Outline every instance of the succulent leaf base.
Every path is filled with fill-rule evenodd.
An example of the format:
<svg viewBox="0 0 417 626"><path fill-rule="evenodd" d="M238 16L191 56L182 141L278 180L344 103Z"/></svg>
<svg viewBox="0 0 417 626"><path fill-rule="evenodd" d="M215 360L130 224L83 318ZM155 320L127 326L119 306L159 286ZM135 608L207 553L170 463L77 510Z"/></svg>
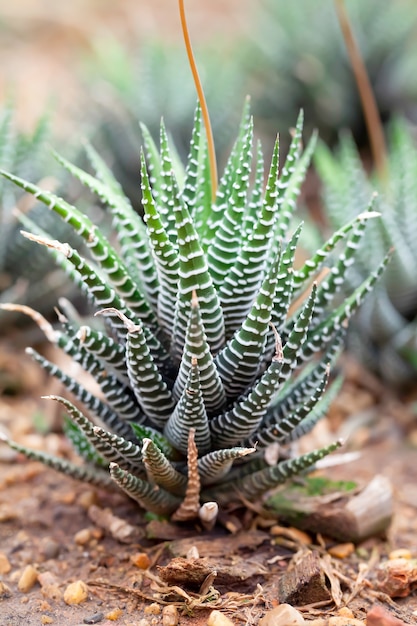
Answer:
<svg viewBox="0 0 417 626"><path fill-rule="evenodd" d="M24 236L42 245L89 299L100 315L88 327L60 313L61 330L56 330L38 317L48 337L94 378L101 392L97 395L32 349L28 351L40 365L63 383L84 411L62 397L52 397L66 408L65 431L85 463L77 464L22 447L9 440L9 446L68 475L104 487L117 485L145 509L180 521L201 518L206 524L213 520L219 507L245 499L253 501L339 447L339 442L294 458L288 445L312 428L325 413L339 385L338 379L326 390L330 368L342 345L346 323L383 271L388 258L347 298L337 301L368 220L376 216L371 208L340 229L301 268L293 267L301 225L292 232L292 219L298 193L313 151L314 135L303 152L301 114L285 164L279 173L279 149L276 141L265 189L262 150L258 143L253 157L253 123L246 105L236 141L212 202L207 144L202 128L201 109L197 107L188 160L183 171L173 163L165 129L162 124L159 149L144 128L144 152L141 157L142 200L145 212L143 221L133 210L114 177L91 146L86 148L96 177L57 157L63 166L100 197L112 215L115 247L82 212L58 197L8 173L2 174L36 197L66 221L84 240L91 257L83 257L70 245L49 239L37 223ZM266 451L271 444L279 444L283 451L273 463Z"/></svg>

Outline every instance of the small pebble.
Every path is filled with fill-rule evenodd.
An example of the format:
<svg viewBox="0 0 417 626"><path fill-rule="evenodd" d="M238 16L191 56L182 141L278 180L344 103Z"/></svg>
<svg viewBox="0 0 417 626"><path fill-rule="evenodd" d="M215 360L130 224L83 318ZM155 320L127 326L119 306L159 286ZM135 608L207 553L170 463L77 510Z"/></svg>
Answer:
<svg viewBox="0 0 417 626"><path fill-rule="evenodd" d="M81 603L87 600L88 596L88 588L86 584L82 580L78 580L71 584L66 587L63 598L65 603L69 605L76 605Z"/></svg>
<svg viewBox="0 0 417 626"><path fill-rule="evenodd" d="M91 489L80 494L77 499L77 503L83 508L86 510L92 505L97 503L97 493Z"/></svg>
<svg viewBox="0 0 417 626"><path fill-rule="evenodd" d="M42 611L52 611L52 607L51 606L46 600L42 600L39 604L39 610Z"/></svg>
<svg viewBox="0 0 417 626"><path fill-rule="evenodd" d="M140 619L137 626L150 626L149 621L147 619L143 618L141 619Z"/></svg>
<svg viewBox="0 0 417 626"><path fill-rule="evenodd" d="M45 560L54 559L59 555L61 547L59 543L53 540L48 538L43 542L41 550Z"/></svg>
<svg viewBox="0 0 417 626"><path fill-rule="evenodd" d="M210 614L207 621L207 626L235 626L235 623L223 613L217 610L213 610Z"/></svg>
<svg viewBox="0 0 417 626"><path fill-rule="evenodd" d="M390 552L388 558L391 560L401 558L409 560L412 559L412 555L410 551L406 549L397 549Z"/></svg>
<svg viewBox="0 0 417 626"><path fill-rule="evenodd" d="M5 599L11 596L11 594L10 590L7 586L6 584L1 581L0 582L0 599Z"/></svg>
<svg viewBox="0 0 417 626"><path fill-rule="evenodd" d="M352 611L347 607L343 607L338 610L338 615L342 617L346 617L350 619L355 617Z"/></svg>
<svg viewBox="0 0 417 626"><path fill-rule="evenodd" d="M306 623L302 615L294 608L290 605L284 603L270 610L263 616L259 622L259 626L304 626Z"/></svg>
<svg viewBox="0 0 417 626"><path fill-rule="evenodd" d="M74 503L76 495L74 491L67 491L69 492L64 492L57 494L56 499L56 501L62 504L66 504L70 505Z"/></svg>
<svg viewBox="0 0 417 626"><path fill-rule="evenodd" d="M5 553L0 553L0 573L1 575L9 573L11 569L11 565L9 560Z"/></svg>
<svg viewBox="0 0 417 626"><path fill-rule="evenodd" d="M104 617L104 614L102 613L94 613L96 614L90 616L83 619L83 623L88 624L94 624L98 623L102 621Z"/></svg>
<svg viewBox="0 0 417 626"><path fill-rule="evenodd" d="M83 546L89 543L89 542L92 538L92 534L91 529L87 528L84 528L77 532L74 537L74 540L77 545Z"/></svg>
<svg viewBox="0 0 417 626"><path fill-rule="evenodd" d="M23 571L19 579L18 584L18 589L23 593L27 593L36 583L38 579L38 573L36 569L33 565L27 565Z"/></svg>
<svg viewBox="0 0 417 626"><path fill-rule="evenodd" d="M144 608L144 613L148 615L158 615L161 613L161 609L160 605L154 602L155 603L153 603L149 605Z"/></svg>
<svg viewBox="0 0 417 626"><path fill-rule="evenodd" d="M163 626L177 626L179 621L178 611L176 607L172 605L168 605L163 608L162 613L162 622Z"/></svg>
<svg viewBox="0 0 417 626"><path fill-rule="evenodd" d="M118 608L108 612L105 616L105 618L110 621L115 621L119 619L123 613L122 609Z"/></svg>
<svg viewBox="0 0 417 626"><path fill-rule="evenodd" d="M344 543L333 546L328 549L329 554L334 557L341 559L347 558L349 556L355 551L355 545L352 543Z"/></svg>
<svg viewBox="0 0 417 626"><path fill-rule="evenodd" d="M367 623L357 619L346 617L338 616L334 616L327 619L323 619L321 618L306 622L306 626L365 626Z"/></svg>
<svg viewBox="0 0 417 626"><path fill-rule="evenodd" d="M61 599L62 595L57 578L50 572L46 571L39 574L38 581L41 586L41 592L44 598L51 600L57 601Z"/></svg>
<svg viewBox="0 0 417 626"><path fill-rule="evenodd" d="M142 553L137 553L131 556L130 559L133 565L134 565L140 569L144 570L148 569L151 563L149 557L146 553L140 552Z"/></svg>
<svg viewBox="0 0 417 626"><path fill-rule="evenodd" d="M53 622L53 618L47 615L41 615L41 624L52 624Z"/></svg>
<svg viewBox="0 0 417 626"><path fill-rule="evenodd" d="M374 605L367 614L366 621L367 626L406 626L406 623L394 615L384 607L380 605Z"/></svg>

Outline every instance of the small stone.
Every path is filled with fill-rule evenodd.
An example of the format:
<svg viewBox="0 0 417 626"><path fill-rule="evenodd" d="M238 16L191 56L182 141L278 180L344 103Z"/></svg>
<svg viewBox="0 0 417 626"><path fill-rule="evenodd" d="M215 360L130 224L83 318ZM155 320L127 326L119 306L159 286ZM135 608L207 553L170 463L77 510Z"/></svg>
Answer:
<svg viewBox="0 0 417 626"><path fill-rule="evenodd" d="M312 621L305 622L306 626L365 626L366 623L359 619L355 619L354 617L349 617L345 616L343 617L335 615L326 619L321 618L317 619L313 619Z"/></svg>
<svg viewBox="0 0 417 626"><path fill-rule="evenodd" d="M131 556L130 559L133 565L134 565L140 569L145 570L149 568L151 563L149 557L146 553L140 552L142 553L137 553Z"/></svg>
<svg viewBox="0 0 417 626"><path fill-rule="evenodd" d="M78 580L73 583L69 584L65 590L63 598L65 603L69 605L76 605L86 601L88 597L88 588L86 584L82 580Z"/></svg>
<svg viewBox="0 0 417 626"><path fill-rule="evenodd" d="M74 539L75 543L78 545L83 546L89 543L89 542L92 538L92 534L91 529L87 528L83 529L82 529L75 534Z"/></svg>
<svg viewBox="0 0 417 626"><path fill-rule="evenodd" d="M41 615L41 624L52 624L53 622L53 618L47 615Z"/></svg>
<svg viewBox="0 0 417 626"><path fill-rule="evenodd" d="M80 494L77 499L77 503L83 508L86 510L91 506L97 503L97 493L91 489Z"/></svg>
<svg viewBox="0 0 417 626"><path fill-rule="evenodd" d="M90 616L83 619L83 623L88 624L94 624L98 623L102 621L104 617L104 614L100 612L101 613L94 613L96 614Z"/></svg>
<svg viewBox="0 0 417 626"><path fill-rule="evenodd" d="M36 583L38 579L38 573L36 569L33 565L27 565L23 571L19 579L18 584L18 589L23 593L27 593Z"/></svg>
<svg viewBox="0 0 417 626"><path fill-rule="evenodd" d="M217 610L213 610L210 614L207 621L207 626L235 626L235 623L223 613Z"/></svg>
<svg viewBox="0 0 417 626"><path fill-rule="evenodd" d="M56 495L56 501L62 504L72 505L75 502L76 494L73 490L66 492L60 492L60 493Z"/></svg>
<svg viewBox="0 0 417 626"><path fill-rule="evenodd" d="M148 615L158 615L161 613L161 609L160 605L154 602L155 603L153 603L149 605L144 608L144 613Z"/></svg>
<svg viewBox="0 0 417 626"><path fill-rule="evenodd" d="M259 626L304 626L306 623L302 615L289 604L282 604L269 611L259 620Z"/></svg>
<svg viewBox="0 0 417 626"><path fill-rule="evenodd" d="M346 617L350 619L355 617L352 611L347 607L343 607L338 610L338 615L342 617Z"/></svg>
<svg viewBox="0 0 417 626"><path fill-rule="evenodd" d="M11 568L11 566L10 562L8 558L5 553L0 553L0 575L6 574L10 572Z"/></svg>
<svg viewBox="0 0 417 626"><path fill-rule="evenodd" d="M349 556L355 551L355 544L348 542L350 543L344 543L333 546L328 549L329 554L334 557L341 559L347 558Z"/></svg>
<svg viewBox="0 0 417 626"><path fill-rule="evenodd" d="M48 538L43 542L41 550L45 560L54 559L59 555L61 547L59 543L52 539Z"/></svg>
<svg viewBox="0 0 417 626"><path fill-rule="evenodd" d="M365 626L366 623L361 620L356 619L351 617L343 616L334 616L326 619L320 618L311 621L305 622L306 626Z"/></svg>
<svg viewBox="0 0 417 626"><path fill-rule="evenodd" d="M176 607L172 605L168 605L163 608L162 613L162 622L163 626L177 626L179 621L178 611Z"/></svg>
<svg viewBox="0 0 417 626"><path fill-rule="evenodd" d="M7 522L16 519L17 515L16 511L12 506L7 504L4 504L0 506L0 523Z"/></svg>
<svg viewBox="0 0 417 626"><path fill-rule="evenodd" d="M329 618L328 622L328 626L365 626L366 623L364 621L353 618L342 617L338 616L334 616Z"/></svg>
<svg viewBox="0 0 417 626"><path fill-rule="evenodd" d="M41 592L44 598L50 600L57 601L61 599L62 595L57 578L50 572L46 571L39 574L38 581L41 586Z"/></svg>
<svg viewBox="0 0 417 626"><path fill-rule="evenodd" d="M42 600L39 604L39 610L42 611L52 611L52 607L51 606L46 600Z"/></svg>
<svg viewBox="0 0 417 626"><path fill-rule="evenodd" d="M62 592L58 585L56 584L47 584L42 586L42 588L41 592L43 596L44 597L48 599L48 600L57 601L61 600L62 596Z"/></svg>
<svg viewBox="0 0 417 626"><path fill-rule="evenodd" d="M6 599L10 597L11 595L10 589L8 588L6 584L1 581L0 582L0 601L4 599Z"/></svg>
<svg viewBox="0 0 417 626"><path fill-rule="evenodd" d="M400 558L406 559L408 560L412 559L412 555L410 551L406 549L397 549L390 552L388 557L390 560L394 560Z"/></svg>
<svg viewBox="0 0 417 626"><path fill-rule="evenodd" d="M139 626L149 626L149 621L147 619L143 618L139 620L138 625Z"/></svg>
<svg viewBox="0 0 417 626"><path fill-rule="evenodd" d="M119 619L123 613L122 609L118 608L108 612L105 616L105 618L110 621L115 621Z"/></svg>
<svg viewBox="0 0 417 626"><path fill-rule="evenodd" d="M367 614L366 618L366 622L367 626L406 626L405 622L395 616L382 606L378 605L374 605Z"/></svg>

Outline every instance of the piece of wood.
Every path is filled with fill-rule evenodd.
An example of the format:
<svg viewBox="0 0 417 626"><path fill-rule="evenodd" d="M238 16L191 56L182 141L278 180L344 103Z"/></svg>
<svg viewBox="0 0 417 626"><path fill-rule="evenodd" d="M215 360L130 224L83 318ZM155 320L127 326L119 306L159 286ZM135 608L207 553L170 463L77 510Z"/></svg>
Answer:
<svg viewBox="0 0 417 626"><path fill-rule="evenodd" d="M296 606L302 606L331 600L331 593L327 586L324 571L321 564L318 552L314 551L306 554L300 561L289 567L280 580L278 590L278 598L280 603L287 603Z"/></svg>
<svg viewBox="0 0 417 626"><path fill-rule="evenodd" d="M191 548L197 548L198 554L202 557L218 558L227 555L235 555L240 551L249 552L253 552L261 545L266 542L270 542L271 538L269 534L262 531L252 531L248 532L241 532L235 535L218 537L214 535L196 536L177 540L169 543L168 548L171 554L175 557L187 557Z"/></svg>
<svg viewBox="0 0 417 626"><path fill-rule="evenodd" d="M255 576L265 576L269 572L262 564L237 557L233 557L233 563L226 559L218 558L187 558L178 557L173 559L165 566L158 566L158 572L161 579L169 585L198 590L208 577L212 578L214 586L225 586L229 588L236 584L249 579Z"/></svg>
<svg viewBox="0 0 417 626"><path fill-rule="evenodd" d="M378 474L365 488L311 496L305 495L296 484L292 485L271 498L267 504L281 519L301 529L322 534L336 539L342 542L359 542L371 536L376 536L385 533L391 521L393 513L393 505L392 488L388 479Z"/></svg>

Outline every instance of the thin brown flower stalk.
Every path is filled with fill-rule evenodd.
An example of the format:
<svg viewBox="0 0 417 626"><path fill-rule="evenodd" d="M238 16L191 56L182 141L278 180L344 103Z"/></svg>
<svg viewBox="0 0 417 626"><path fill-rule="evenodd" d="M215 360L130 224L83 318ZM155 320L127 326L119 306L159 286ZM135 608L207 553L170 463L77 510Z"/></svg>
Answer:
<svg viewBox="0 0 417 626"><path fill-rule="evenodd" d="M211 124L206 100L200 77L198 71L193 51L186 18L184 4L184 0L178 0L181 24L185 46L190 67L193 77L200 105L208 143L208 151L210 167L211 189L212 201L215 201L217 189L217 167L214 142Z"/></svg>

